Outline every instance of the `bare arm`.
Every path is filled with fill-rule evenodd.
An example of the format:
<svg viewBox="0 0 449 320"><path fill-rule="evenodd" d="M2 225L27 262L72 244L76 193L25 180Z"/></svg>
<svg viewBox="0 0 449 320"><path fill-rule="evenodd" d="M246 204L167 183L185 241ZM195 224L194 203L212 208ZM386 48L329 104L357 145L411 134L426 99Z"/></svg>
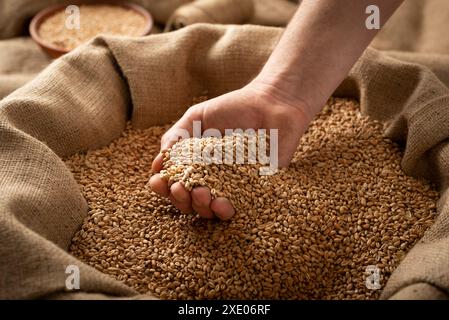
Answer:
<svg viewBox="0 0 449 320"><path fill-rule="evenodd" d="M245 87L191 107L184 115L162 138L161 148L166 149L174 143L176 128L192 131L192 121L201 121L204 130L208 128L215 128L220 130L237 128L270 129L279 129L279 165L286 166L290 163L299 141L315 114L322 108L329 97L344 78L378 31L367 29L365 23L367 16L366 11L367 5L377 5L380 10L381 23L385 23L403 0L303 0L301 5L260 74ZM194 188L190 193L178 182L170 186L157 174L150 179L150 185L154 191L169 198L178 209L185 213L195 211L205 218L212 218L216 216L224 220L230 219L235 212L231 204L226 198L212 199L209 189L202 187ZM160 172L162 165L162 156L160 155L153 161L153 171Z"/></svg>
<svg viewBox="0 0 449 320"><path fill-rule="evenodd" d="M377 5L380 11L380 23L384 24L404 0L303 0L295 15L263 69L252 83L288 102L300 102L308 106L308 116L312 117L317 113L344 78L377 33L376 29L368 30L365 23L367 17L366 8L370 5Z"/></svg>

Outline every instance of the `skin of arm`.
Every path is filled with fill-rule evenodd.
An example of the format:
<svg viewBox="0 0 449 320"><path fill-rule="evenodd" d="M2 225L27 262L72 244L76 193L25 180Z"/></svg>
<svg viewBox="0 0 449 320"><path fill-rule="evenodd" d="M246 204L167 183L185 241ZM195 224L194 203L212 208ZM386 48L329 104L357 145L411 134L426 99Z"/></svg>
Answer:
<svg viewBox="0 0 449 320"><path fill-rule="evenodd" d="M279 129L279 166L288 166L298 145L299 140L311 121L345 77L379 30L368 30L365 25L367 5L375 5L379 7L381 24L385 23L404 0L303 0L276 47L261 71L249 84L242 88L191 107L175 125L161 139L161 150L167 149L178 140L176 130L180 128L188 130L192 133L192 121L201 120L202 129L215 128L223 131L228 128ZM212 199L209 189L204 187L194 188L190 193L178 182L170 185L157 174L162 168L162 155L158 154L153 163L152 170L157 173L150 178L150 187L162 196L169 197L173 204L183 213L190 213L194 211L204 218L218 217L223 220L231 219L235 211L230 202L225 198Z"/></svg>
<svg viewBox="0 0 449 320"><path fill-rule="evenodd" d="M345 77L379 30L366 28L365 23L367 16L365 10L370 5L375 5L379 7L381 23L385 23L404 0L304 0L284 33L275 49L260 73L251 83L288 102L292 101L306 106L305 112L309 119L314 117Z"/></svg>

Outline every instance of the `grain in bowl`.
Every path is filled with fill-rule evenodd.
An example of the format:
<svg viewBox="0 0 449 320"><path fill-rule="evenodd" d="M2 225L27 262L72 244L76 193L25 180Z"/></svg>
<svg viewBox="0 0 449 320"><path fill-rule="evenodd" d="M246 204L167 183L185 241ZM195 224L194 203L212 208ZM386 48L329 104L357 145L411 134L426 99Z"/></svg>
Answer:
<svg viewBox="0 0 449 320"><path fill-rule="evenodd" d="M148 22L146 17L130 7L110 4L82 4L78 6L79 10L79 29L74 21L69 19L74 19L74 17L70 17L63 7L46 17L39 25L37 29L37 34L42 41L56 47L69 51L84 43L100 34L111 35L134 36L140 36L145 35L148 31Z"/></svg>

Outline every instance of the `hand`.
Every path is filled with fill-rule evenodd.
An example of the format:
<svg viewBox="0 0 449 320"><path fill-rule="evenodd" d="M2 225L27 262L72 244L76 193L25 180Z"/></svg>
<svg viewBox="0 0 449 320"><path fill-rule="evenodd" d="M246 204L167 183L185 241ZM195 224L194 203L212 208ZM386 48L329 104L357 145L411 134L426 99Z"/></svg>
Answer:
<svg viewBox="0 0 449 320"><path fill-rule="evenodd" d="M219 130L223 133L225 129L278 129L279 163L281 167L288 166L297 147L300 138L307 128L310 120L307 106L297 101L290 101L286 96L280 97L273 88L263 84L256 84L252 83L243 88L190 107L179 121L162 136L161 143L161 150L169 149L178 139L176 131L180 128L188 130L192 134L193 121L201 121L202 129L214 128ZM157 193L165 197L169 197L173 204L182 212L187 214L195 211L202 217L210 219L216 216L223 220L228 220L234 215L235 211L228 199L223 198L212 199L209 189L205 187L196 187L189 193L179 181L169 186L167 181L161 178L159 174L154 174L150 180L150 187ZM152 168L154 172L159 172L162 168L162 153L153 160Z"/></svg>

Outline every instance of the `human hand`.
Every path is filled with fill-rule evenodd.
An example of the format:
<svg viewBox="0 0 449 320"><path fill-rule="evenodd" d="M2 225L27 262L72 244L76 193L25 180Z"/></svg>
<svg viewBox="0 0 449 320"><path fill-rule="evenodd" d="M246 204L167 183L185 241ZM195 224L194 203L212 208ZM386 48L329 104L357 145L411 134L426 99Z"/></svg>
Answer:
<svg viewBox="0 0 449 320"><path fill-rule="evenodd" d="M161 140L161 150L165 150L172 146L179 138L178 129L188 130L192 135L193 121L201 121L203 131L210 128L219 129L223 134L225 129L278 129L278 164L282 167L288 166L297 147L300 138L306 130L311 119L307 106L300 101L292 100L285 96L281 96L271 87L264 84L252 83L240 89L236 90L215 98L190 107L179 121L174 124L163 136ZM158 174L162 168L163 158L161 153L153 160L152 169L156 174L151 177L150 186L156 193L169 198L176 207L183 213L197 212L201 217L211 219L215 216L223 220L228 220L234 215L235 211L228 199L220 197L212 199L210 191L207 187L196 187L189 193L179 181L169 186L168 182Z"/></svg>

